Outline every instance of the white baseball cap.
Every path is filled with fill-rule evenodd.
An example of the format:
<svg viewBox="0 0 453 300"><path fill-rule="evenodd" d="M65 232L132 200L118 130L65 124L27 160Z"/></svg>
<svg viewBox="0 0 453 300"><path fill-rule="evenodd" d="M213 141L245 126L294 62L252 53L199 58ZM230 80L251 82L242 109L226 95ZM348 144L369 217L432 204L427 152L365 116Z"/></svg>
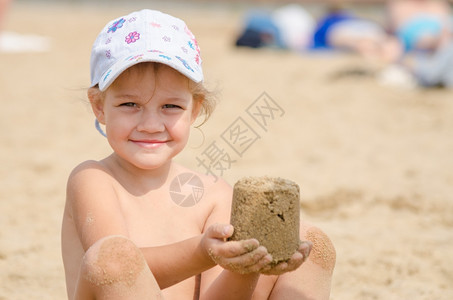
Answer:
<svg viewBox="0 0 453 300"><path fill-rule="evenodd" d="M196 83L203 81L200 51L198 44L194 36L187 27L184 21L159 11L144 9L119 18L109 22L99 34L92 48L90 65L91 73L91 87L98 85L101 91L105 91L110 85L123 71L136 64L143 62L156 62L168 65L181 73Z"/></svg>

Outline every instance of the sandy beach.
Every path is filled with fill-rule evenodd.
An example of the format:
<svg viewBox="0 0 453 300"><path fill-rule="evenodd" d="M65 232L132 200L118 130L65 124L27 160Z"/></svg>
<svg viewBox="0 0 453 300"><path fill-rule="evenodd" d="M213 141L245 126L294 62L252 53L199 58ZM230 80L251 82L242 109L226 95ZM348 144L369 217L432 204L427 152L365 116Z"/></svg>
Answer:
<svg viewBox="0 0 453 300"><path fill-rule="evenodd" d="M332 287L331 300L366 299L451 300L453 294L453 92L440 89L428 90L412 89L381 84L374 75L382 66L352 55L327 53L300 54L282 51L237 49L233 45L244 11L242 5L148 5L185 19L199 41L207 84L219 91L220 102L211 119L198 130L194 130L186 150L178 157L178 161L201 172L206 171L200 162L214 144L223 153L222 167L211 171L223 177L232 185L243 176L278 176L297 182L301 189L301 217L316 224L330 236L337 250L337 261ZM74 166L87 159L100 159L111 153L107 141L94 129L94 118L86 101L85 91L89 84L89 56L92 43L105 22L145 6L138 4L118 6L62 3L31 4L18 1L12 7L5 25L7 31L45 36L50 39L50 51L31 53L0 53L0 166L0 299L65 299L66 295L60 247L60 230L67 177ZM247 143L235 148L225 132L239 124L250 129ZM339 77L334 75L358 68L367 72ZM267 112L266 117L253 114L258 107Z"/></svg>

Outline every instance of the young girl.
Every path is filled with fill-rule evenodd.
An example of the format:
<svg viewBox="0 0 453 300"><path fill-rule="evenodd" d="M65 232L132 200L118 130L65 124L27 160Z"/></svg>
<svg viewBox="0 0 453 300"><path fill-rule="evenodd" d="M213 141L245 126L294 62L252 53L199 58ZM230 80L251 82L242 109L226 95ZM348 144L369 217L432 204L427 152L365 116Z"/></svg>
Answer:
<svg viewBox="0 0 453 300"><path fill-rule="evenodd" d="M62 249L69 299L293 299L325 299L329 297L331 276L335 262L335 251L327 236L318 229L305 224L301 225L301 239L306 240L288 262L271 265L272 257L257 240L227 241L234 229L229 223L232 194L231 186L220 180L216 181L171 161L185 146L189 136L190 126L202 111L208 116L212 109L212 102L202 84L203 78L200 54L197 42L183 21L157 11L143 10L111 21L99 35L92 49L91 68L92 82L88 94L97 122L105 125L107 139L113 150L111 155L100 161L87 161L76 167L68 179L67 198L62 227ZM193 183L192 187L198 187L196 201L185 205L172 193L186 183Z"/></svg>

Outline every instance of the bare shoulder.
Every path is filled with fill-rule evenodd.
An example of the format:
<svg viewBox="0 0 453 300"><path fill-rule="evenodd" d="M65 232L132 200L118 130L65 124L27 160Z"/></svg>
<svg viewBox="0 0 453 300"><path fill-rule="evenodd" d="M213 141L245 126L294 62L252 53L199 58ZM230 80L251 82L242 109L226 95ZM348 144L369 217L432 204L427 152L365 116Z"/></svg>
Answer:
<svg viewBox="0 0 453 300"><path fill-rule="evenodd" d="M213 204L215 209L230 213L231 206L233 189L232 189L231 185L221 178L215 178L212 176L202 175L203 181L205 186L206 196Z"/></svg>
<svg viewBox="0 0 453 300"><path fill-rule="evenodd" d="M69 176L67 183L67 201L72 201L79 199L90 198L86 195L93 195L107 192L112 189L113 177L107 169L100 162L94 161L85 161L74 168Z"/></svg>
<svg viewBox="0 0 453 300"><path fill-rule="evenodd" d="M126 227L119 196L119 184L111 173L101 162L91 161L86 161L75 167L68 179L66 197L66 209L65 215L72 220L65 225L72 226L71 232L77 232L79 239L85 250L89 248L92 244L102 237L109 235L122 235L127 236L128 232Z"/></svg>
<svg viewBox="0 0 453 300"><path fill-rule="evenodd" d="M98 176L102 175L106 176L108 172L107 170L100 162L92 160L91 160L86 161L81 163L73 169L69 177L69 181L76 179L81 176L91 176L98 175Z"/></svg>
<svg viewBox="0 0 453 300"><path fill-rule="evenodd" d="M326 271L333 272L336 262L336 251L333 243L329 236L320 228L312 224L302 221L300 228L300 234L303 239L310 241L313 245L309 258L312 262L318 265Z"/></svg>
<svg viewBox="0 0 453 300"><path fill-rule="evenodd" d="M231 185L227 183L224 179L220 178L215 178L211 176L206 175L202 175L203 181L207 190L210 194L210 195L215 196L221 198L231 198L232 192L233 191Z"/></svg>

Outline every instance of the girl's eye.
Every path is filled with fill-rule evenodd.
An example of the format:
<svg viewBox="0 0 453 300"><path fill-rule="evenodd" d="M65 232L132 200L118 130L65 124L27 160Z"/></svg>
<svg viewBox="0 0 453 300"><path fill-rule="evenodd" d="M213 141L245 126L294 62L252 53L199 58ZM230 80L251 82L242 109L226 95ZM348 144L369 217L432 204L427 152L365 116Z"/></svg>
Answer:
<svg viewBox="0 0 453 300"><path fill-rule="evenodd" d="M124 103L120 104L120 106L131 107L137 107L137 104L132 102L126 102L128 103Z"/></svg>
<svg viewBox="0 0 453 300"><path fill-rule="evenodd" d="M182 107L177 105L171 104L167 104L163 105L163 108L166 109L182 109Z"/></svg>

